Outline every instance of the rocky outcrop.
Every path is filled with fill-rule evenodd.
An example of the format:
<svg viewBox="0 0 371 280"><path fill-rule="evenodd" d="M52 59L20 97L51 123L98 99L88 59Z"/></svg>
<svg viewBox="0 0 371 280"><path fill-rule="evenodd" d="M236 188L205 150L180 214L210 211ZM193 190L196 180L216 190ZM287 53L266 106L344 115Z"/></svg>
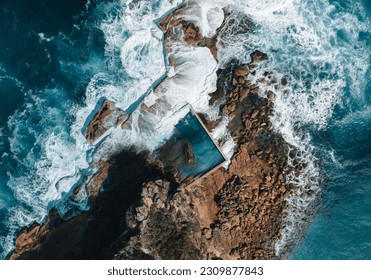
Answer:
<svg viewBox="0 0 371 280"><path fill-rule="evenodd" d="M271 130L270 116L274 102L274 92L263 92L258 85L248 79L256 74L249 72L261 61L267 59L267 55L257 51L252 54L252 60L250 64L237 66L233 72L232 81L233 89L227 96L225 104L221 110L221 115L226 115L230 117L229 129L236 144L235 152L227 170L222 168L185 188L192 194L192 204L197 212L209 252L207 256L215 258L230 259L275 259L274 244L281 237L282 223L286 203L285 198L292 191L291 187L286 183L285 176L288 171L287 162L287 147L282 138ZM275 82L266 77L258 79L262 84Z"/></svg>
<svg viewBox="0 0 371 280"><path fill-rule="evenodd" d="M251 59L251 63L254 64L255 64L268 59L268 56L264 53L258 50L255 51L250 55Z"/></svg>
<svg viewBox="0 0 371 280"><path fill-rule="evenodd" d="M210 98L210 104L221 104L219 119L209 121L206 116L200 116L206 128L212 130L218 126L222 118L229 117L228 129L236 146L228 168L218 167L200 178L189 178L181 182L177 170L183 166L192 166L196 159L188 141L169 141L158 150L161 161L156 161L148 154L123 151L109 162L101 162L96 166L97 172L75 189L71 199L77 199L80 191L88 192L90 210L65 221L53 209L43 225L35 224L21 232L17 239L12 259L219 259L275 259L274 243L281 238L282 222L286 204L285 199L292 191L293 186L286 183L288 149L282 138L271 130L270 116L274 105L275 93L264 90L262 85L277 83L268 72L261 77L255 77L257 65L268 59L267 55L259 51L251 53L251 63L241 65L233 60L227 68L218 70L218 89ZM165 45L168 50L172 42L181 40L192 47L207 46L217 59L217 35L224 25L233 20L232 14L225 13L225 21L213 38L203 38L195 22L187 21L182 15L188 7L184 6L165 18L159 25L165 34ZM85 134L89 142L94 143L112 127L121 125L124 130L130 128L130 119L111 102L105 101L87 126ZM246 19L244 25L251 26L250 20Z"/></svg>
<svg viewBox="0 0 371 280"><path fill-rule="evenodd" d="M173 167L177 169L186 166L191 166L195 164L195 158L193 150L191 145L187 139L170 138L160 149L159 148L156 152L162 163L166 167Z"/></svg>
<svg viewBox="0 0 371 280"><path fill-rule="evenodd" d="M215 33L212 37L204 37L200 32L196 22L190 21L184 16L187 10L187 6L185 5L181 8L180 8L168 16L158 24L165 35L166 41L166 45L171 45L175 41L179 41L179 32L181 32L183 41L190 46L197 47L205 47L209 48L213 56L217 61L217 40L219 32L224 24L218 28Z"/></svg>
<svg viewBox="0 0 371 280"><path fill-rule="evenodd" d="M274 92L261 93L260 87L249 81L250 69L255 67L251 64L236 66L231 75L232 91L227 95L225 104L220 111L220 116L229 116L230 122L229 129L236 144L235 151L228 169L220 168L195 181L186 180L179 186L179 179L175 178L171 168L164 169L162 162L148 161L148 155L123 152L108 164L101 163L95 176L86 181L84 188L91 191L91 210L69 220L65 221L53 210L43 225L36 224L22 231L18 237L12 259L100 259L104 258L127 259L275 259L274 244L280 237L282 226L282 219L285 209L285 198L292 191L292 187L286 184L285 176L287 172L287 149L282 139L272 131L269 116L272 110L274 99ZM178 159L168 160L167 167L178 160L183 164L192 164L191 150L187 143L179 142L176 150L180 153ZM105 192L99 191L104 186ZM210 125L205 118L206 126Z"/></svg>
<svg viewBox="0 0 371 280"><path fill-rule="evenodd" d="M124 112L119 109L115 107L113 102L105 100L102 104L100 108L88 124L84 132L86 139L91 143L93 143L99 139L103 134L107 132L109 128L121 125L123 123L127 120L128 116Z"/></svg>
<svg viewBox="0 0 371 280"><path fill-rule="evenodd" d="M131 230L131 225L126 223L126 214L129 208L139 202L143 184L160 179L169 182L168 186L171 190L177 187L173 177L166 175L157 161L148 161L148 154L131 151L124 151L110 160L105 181L101 187L105 190L97 196L90 196L90 209L68 220L62 219L54 208L53 208L42 225L36 223L28 228L23 229L18 236L15 249L9 259L112 259L113 255L110 246L119 238L126 235L128 239L136 233Z"/></svg>
<svg viewBox="0 0 371 280"><path fill-rule="evenodd" d="M169 189L169 183L160 180L146 184L142 190L141 201L127 213L126 221L137 234L129 239L119 239L112 248L116 259L139 259L146 253L146 258L163 259L275 259L274 243L281 237L282 223L286 203L284 198L292 192L292 187L287 184L285 178L287 170L287 149L283 139L272 131L269 116L272 110L274 99L274 92L266 92L264 97L257 95L261 88L249 81L250 70L254 64L236 66L233 72L231 82L235 86L227 98L225 106L221 110L221 116L228 115L231 119L229 128L236 143L236 149L228 169L220 168L195 181L185 180L173 194Z"/></svg>
<svg viewBox="0 0 371 280"><path fill-rule="evenodd" d="M133 207L127 214L126 218L132 230L138 231L137 235L131 237L129 241L122 240L118 240L114 246L117 251L115 255L115 259L138 259L144 252L153 259L199 259L205 250L201 237L201 229L195 212L191 205L191 199L188 193L183 188L171 195L170 183L162 180L158 180L144 185L142 192L141 202L137 207Z"/></svg>
<svg viewBox="0 0 371 280"><path fill-rule="evenodd" d="M83 197L85 197L84 193L88 197L96 197L100 194L105 179L107 178L110 165L108 162L102 161L95 166L96 170L96 172L89 176L85 176L85 177L82 183L77 186L73 191L72 195L70 197L71 200L77 203L81 202L79 200L80 195L81 193Z"/></svg>

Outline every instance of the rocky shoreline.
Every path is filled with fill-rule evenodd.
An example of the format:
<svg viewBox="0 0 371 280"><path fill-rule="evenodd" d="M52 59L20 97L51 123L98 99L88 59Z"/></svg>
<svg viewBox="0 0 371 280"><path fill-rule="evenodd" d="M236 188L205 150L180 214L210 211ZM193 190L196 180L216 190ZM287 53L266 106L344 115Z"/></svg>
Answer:
<svg viewBox="0 0 371 280"><path fill-rule="evenodd" d="M271 131L269 117L274 101L274 94L270 91L267 98L260 97L254 90L256 86L243 87L246 83L246 69L253 64L236 67L232 80L240 81L228 96L226 104L221 110L221 115L227 114L233 116L230 128L236 143L236 149L228 169L221 167L199 179L186 181L178 186L175 194L170 193L168 183L161 181L145 183L141 196L141 203L130 212L127 217L138 234L128 240L118 240L116 259L136 259L141 257L144 252L155 259L276 259L274 244L281 237L283 212L286 204L285 199L291 192L293 186L288 186L284 180L287 169L287 151L283 138ZM207 127L213 124L206 122ZM245 94L251 89L251 93Z"/></svg>
<svg viewBox="0 0 371 280"><path fill-rule="evenodd" d="M89 210L67 220L62 219L55 210L51 211L43 225L35 224L23 230L18 236L15 249L9 259L276 259L274 244L281 238L282 219L285 214L286 199L295 186L286 184L288 148L282 137L272 130L270 118L274 104L275 93L263 91L261 85L268 83L277 83L268 72L261 77L255 77L258 64L268 59L267 55L259 51L251 53L251 61L248 65L231 62L229 67L218 70L218 87L216 92L210 95L210 103L221 103L218 119L209 120L207 116L199 115L205 126L210 132L225 118L229 119L228 129L236 145L228 167L219 166L201 177L180 179L170 164L175 161L179 164L194 165L193 149L186 141L169 147L163 146L156 158L151 154L134 150L124 151L114 156L110 161L99 163L98 172L91 178L87 178L76 190L75 195L84 188L89 195ZM211 38L204 38L195 23L188 21L180 16L188 8L184 6L172 13L158 24L165 34L165 46L170 55L172 43L180 41L191 46L209 48L214 58L218 58L217 41L219 32L229 17L226 11L223 24ZM124 121L131 118L115 108L111 102L105 101L88 126L85 134L89 142L94 142L111 126L128 127ZM179 155L170 160L163 155L172 148ZM177 64L169 54L170 65ZM217 145L223 146L222 139Z"/></svg>
<svg viewBox="0 0 371 280"><path fill-rule="evenodd" d="M62 219L55 210L51 211L42 225L36 223L29 227L22 230L18 236L15 249L9 259L110 259L113 255L109 253L109 248L119 236L126 233L130 235L130 231L125 219L126 213L132 204L136 202L141 193L143 184L149 181L161 178L166 180L167 176L156 162L148 162L148 154L133 151L124 151L113 157L109 162L109 167L106 171L106 179L104 183L104 191L89 197L90 210L68 220ZM168 181L176 184L170 176Z"/></svg>

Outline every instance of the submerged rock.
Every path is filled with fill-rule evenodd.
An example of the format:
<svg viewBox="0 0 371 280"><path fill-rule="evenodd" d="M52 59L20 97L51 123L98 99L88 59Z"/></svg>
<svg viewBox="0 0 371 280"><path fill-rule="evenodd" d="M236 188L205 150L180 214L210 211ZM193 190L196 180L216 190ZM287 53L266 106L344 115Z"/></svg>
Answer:
<svg viewBox="0 0 371 280"><path fill-rule="evenodd" d="M166 167L174 167L178 169L185 166L191 166L195 164L195 158L193 150L191 145L187 139L174 139L172 138L168 141L155 152L161 160L162 164Z"/></svg>

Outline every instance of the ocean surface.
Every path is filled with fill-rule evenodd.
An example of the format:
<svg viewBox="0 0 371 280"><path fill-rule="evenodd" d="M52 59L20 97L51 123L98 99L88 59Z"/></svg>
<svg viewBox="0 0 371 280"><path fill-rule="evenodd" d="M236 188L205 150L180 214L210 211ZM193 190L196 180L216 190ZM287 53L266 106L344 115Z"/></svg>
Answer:
<svg viewBox="0 0 371 280"><path fill-rule="evenodd" d="M170 134L160 131L156 134L148 133L143 141L135 132L122 140L119 133L112 132L104 145L97 146L88 144L81 132L87 118L102 97L112 100L123 110L133 110L135 104L168 75L173 75L164 55L163 37L156 25L157 21L183 1L172 0L121 0L33 0L3 0L0 4L0 245L0 258L5 258L14 247L14 238L21 228L35 221L42 222L51 207L56 207L62 215L72 208L81 211L86 209L86 204L74 205L69 201L68 195L84 174L92 173L91 163L107 156L124 147L124 143L137 143L151 150L156 148ZM198 1L212 23L219 21L221 8L231 9L234 19L222 32L219 44L219 66L224 67L234 58L243 63L249 62L251 52L258 49L268 54L269 62L256 71L264 72L270 70L277 79L287 78L288 85L274 88L277 98L272 119L274 128L298 153L288 162L294 166L299 161L306 165L300 174L289 174L287 180L300 186L288 201L290 209L284 219L283 239L275 245L277 254L290 259L371 259L371 86L369 82L371 77L371 0L351 1L309 0L220 0ZM246 15L255 23L251 34L242 21ZM210 79L204 93L215 89L214 80ZM197 76L184 77L190 82L208 72L206 70ZM211 133L217 138L227 131L220 129ZM184 82L183 87L193 93L192 83ZM215 65L205 61L207 67L214 71ZM211 31L206 27L201 31L207 34ZM195 110L209 110L201 105ZM195 14L194 21L200 20Z"/></svg>

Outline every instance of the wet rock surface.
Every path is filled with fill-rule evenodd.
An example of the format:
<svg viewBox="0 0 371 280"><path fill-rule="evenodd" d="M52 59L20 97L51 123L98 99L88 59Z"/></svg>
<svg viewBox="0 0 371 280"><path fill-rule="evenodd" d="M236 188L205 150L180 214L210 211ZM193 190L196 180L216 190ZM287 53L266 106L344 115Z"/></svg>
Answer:
<svg viewBox="0 0 371 280"><path fill-rule="evenodd" d="M144 185L142 192L141 203L136 207L132 207L128 213L126 219L130 221L130 225L138 234L132 237L128 241L124 238L118 240L113 246L116 250L115 259L138 259L145 251L147 256L154 259L200 259L205 248L201 238L201 229L195 211L191 205L191 198L185 189L181 188L172 194L169 182L162 180L157 180Z"/></svg>
<svg viewBox="0 0 371 280"><path fill-rule="evenodd" d="M138 234L128 240L120 239L115 245L116 250L115 259L138 259L146 252L148 258L161 259L276 259L274 244L281 237L282 223L286 203L285 199L292 190L292 186L288 186L285 179L287 168L287 149L283 140L270 129L271 125L269 118L273 105L274 93L268 91L265 98L252 91L244 92L258 86L248 81L249 65L240 65L233 70L231 84L235 80L239 80L227 98L225 106L221 108L221 116L228 115L231 119L229 128L236 142L235 152L228 169L220 168L204 176L200 180L183 182L173 194L169 190L169 184L163 181L151 182L145 185L141 195L141 203L132 209L126 218Z"/></svg>
<svg viewBox="0 0 371 280"><path fill-rule="evenodd" d="M124 112L117 108L115 106L113 102L105 100L90 122L88 124L84 134L87 140L92 143L98 140L103 134L107 132L109 128L122 124L128 117Z"/></svg>
<svg viewBox="0 0 371 280"><path fill-rule="evenodd" d="M156 153L165 167L172 167L178 170L182 167L187 166L191 166L195 164L195 158L193 150L191 145L187 139L177 139L171 138L162 146L156 151Z"/></svg>
<svg viewBox="0 0 371 280"><path fill-rule="evenodd" d="M166 40L165 44L167 47L172 44L172 42L179 40L179 37L190 46L197 47L205 47L209 48L213 56L217 61L217 43L218 35L225 22L218 28L213 36L209 37L204 37L200 32L200 27L196 25L196 22L191 21L186 17L184 15L187 10L187 5L183 5L183 6L168 16L163 20L159 24L160 29L161 28L165 35Z"/></svg>

